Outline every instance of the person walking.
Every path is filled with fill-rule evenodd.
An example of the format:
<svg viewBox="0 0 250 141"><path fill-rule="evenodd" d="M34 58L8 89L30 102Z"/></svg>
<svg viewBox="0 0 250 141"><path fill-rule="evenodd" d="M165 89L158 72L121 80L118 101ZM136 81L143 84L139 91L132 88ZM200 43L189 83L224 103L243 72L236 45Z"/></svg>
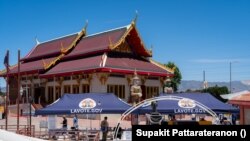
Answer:
<svg viewBox="0 0 250 141"><path fill-rule="evenodd" d="M104 118L104 119L101 123L102 139L102 141L106 141L108 132L109 124L107 120L109 118L105 117Z"/></svg>
<svg viewBox="0 0 250 141"><path fill-rule="evenodd" d="M76 114L75 115L73 119L73 127L76 129L78 129L78 118Z"/></svg>

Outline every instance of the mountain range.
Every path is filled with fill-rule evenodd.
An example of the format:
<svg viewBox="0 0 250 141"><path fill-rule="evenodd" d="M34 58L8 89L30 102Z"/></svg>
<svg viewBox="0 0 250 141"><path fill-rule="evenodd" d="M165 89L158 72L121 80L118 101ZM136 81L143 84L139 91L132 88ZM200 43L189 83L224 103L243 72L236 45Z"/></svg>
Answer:
<svg viewBox="0 0 250 141"><path fill-rule="evenodd" d="M177 91L183 91L181 92L188 90L188 89L192 90L196 90L204 88L203 87L203 81L187 80L182 80L180 85L179 86L179 90ZM248 80L244 81L232 81L231 85L232 87L232 92L237 92L245 90L250 90L250 81ZM230 82L208 82L208 87L212 87L217 85L218 86L224 86L228 87L229 91L230 89Z"/></svg>

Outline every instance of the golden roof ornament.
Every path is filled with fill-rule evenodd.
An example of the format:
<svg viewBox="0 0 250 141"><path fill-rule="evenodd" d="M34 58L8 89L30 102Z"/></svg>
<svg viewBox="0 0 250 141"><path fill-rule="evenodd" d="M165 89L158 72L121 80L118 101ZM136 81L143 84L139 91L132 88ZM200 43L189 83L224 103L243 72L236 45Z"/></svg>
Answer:
<svg viewBox="0 0 250 141"><path fill-rule="evenodd" d="M37 35L35 38L36 41L36 45L39 45L40 43L38 40Z"/></svg>
<svg viewBox="0 0 250 141"><path fill-rule="evenodd" d="M85 34L86 36L87 33L88 21L89 20L86 20L84 28Z"/></svg>
<svg viewBox="0 0 250 141"><path fill-rule="evenodd" d="M60 49L61 53L65 54L66 52L67 54L67 48L64 48L62 41L61 43L61 51Z"/></svg>
<svg viewBox="0 0 250 141"><path fill-rule="evenodd" d="M138 15L138 11L136 9L135 13L135 17L132 22L132 24L131 22L132 26L135 26L137 21Z"/></svg>

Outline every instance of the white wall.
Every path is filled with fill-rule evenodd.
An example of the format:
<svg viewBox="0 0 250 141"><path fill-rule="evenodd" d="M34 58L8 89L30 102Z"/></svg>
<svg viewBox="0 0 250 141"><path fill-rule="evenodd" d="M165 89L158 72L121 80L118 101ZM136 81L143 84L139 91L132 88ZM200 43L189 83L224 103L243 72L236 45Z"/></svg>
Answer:
<svg viewBox="0 0 250 141"><path fill-rule="evenodd" d="M96 93L100 92L98 93L106 93L107 91L107 84L106 86L107 82L105 85L102 85L98 78L96 74L93 74L93 76L91 82L90 88L90 92Z"/></svg>
<svg viewBox="0 0 250 141"><path fill-rule="evenodd" d="M96 73L92 75L92 79L90 83L90 92L97 93L106 93L107 91L107 85L111 84L112 85L125 85L125 99L122 100L127 101L128 101L130 94L130 88L128 84L127 78L125 76L124 78L120 77L108 77L108 78L105 84L101 84L100 79L99 81L98 77ZM145 81L145 86L155 86L159 87L159 91L160 93L162 92L162 88L161 85L160 80L153 80L149 79ZM64 94L64 85L71 85L71 93L73 90L72 86L78 83L77 82L76 80L67 80L62 82L61 93L62 94ZM46 87L46 101L48 97L48 86L56 86L60 85L56 82L47 82ZM80 93L82 90L81 84L88 84L88 81L84 79L82 80L81 81L79 91Z"/></svg>
<svg viewBox="0 0 250 141"><path fill-rule="evenodd" d="M115 85L125 85L125 99L122 100L127 101L129 99L130 89L126 78L116 77L109 77L109 78L106 84L106 88L107 90L107 86L108 84Z"/></svg>
<svg viewBox="0 0 250 141"><path fill-rule="evenodd" d="M159 87L159 93L162 93L163 91L163 89L161 85L160 80L152 80L148 79L147 81L146 79L145 86L152 86Z"/></svg>

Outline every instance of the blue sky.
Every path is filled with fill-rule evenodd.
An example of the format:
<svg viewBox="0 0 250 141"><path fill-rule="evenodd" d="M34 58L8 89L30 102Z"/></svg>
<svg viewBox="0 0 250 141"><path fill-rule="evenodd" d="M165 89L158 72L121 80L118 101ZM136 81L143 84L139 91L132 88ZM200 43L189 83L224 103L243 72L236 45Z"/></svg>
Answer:
<svg viewBox="0 0 250 141"><path fill-rule="evenodd" d="M36 35L40 42L80 31L85 24L86 19L89 21L88 30L88 34L99 32L129 24L135 16L136 9L139 15L137 25L142 38L148 48L153 47L153 58L162 63L173 61L178 65L182 73L184 80L202 80L202 74L204 69L206 72L206 79L209 81L229 81L229 62L234 62L232 65L232 80L250 80L250 57L249 53L250 43L250 1L246 0L157 0L118 0L120 1L106 0L99 1L93 0L30 0L0 0L0 44L1 48L0 55L2 62L7 49L10 49L10 63L14 65L17 61L17 50L21 49L22 58L34 47ZM3 63L0 63L0 69L4 68ZM1 79L1 86L5 82Z"/></svg>

